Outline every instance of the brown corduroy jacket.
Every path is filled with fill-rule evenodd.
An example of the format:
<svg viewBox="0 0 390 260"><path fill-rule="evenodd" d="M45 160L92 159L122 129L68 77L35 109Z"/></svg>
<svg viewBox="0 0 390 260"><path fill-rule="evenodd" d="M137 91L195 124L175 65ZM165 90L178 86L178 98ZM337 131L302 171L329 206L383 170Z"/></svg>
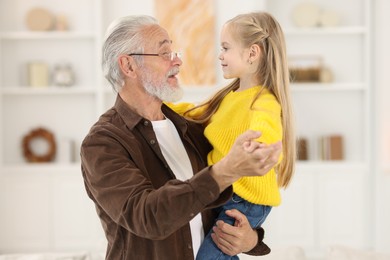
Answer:
<svg viewBox="0 0 390 260"><path fill-rule="evenodd" d="M210 208L221 205L229 199L232 194L231 186L220 195L218 186L209 173L210 169L207 165L206 156L211 147L203 135L203 128L185 120L163 104L162 108L164 113L175 125L186 149L192 165L194 177L185 182L177 180L164 158L157 142L151 122L132 111L118 95L114 106L99 118L83 141L81 149L81 167L87 194L94 202L108 242L106 259L118 260L143 259L173 260L194 259L189 222L195 215L201 212L203 224L206 234L212 225L214 217ZM263 230L259 229L259 243L249 254L261 255L269 253L269 248L262 242L263 236Z"/></svg>

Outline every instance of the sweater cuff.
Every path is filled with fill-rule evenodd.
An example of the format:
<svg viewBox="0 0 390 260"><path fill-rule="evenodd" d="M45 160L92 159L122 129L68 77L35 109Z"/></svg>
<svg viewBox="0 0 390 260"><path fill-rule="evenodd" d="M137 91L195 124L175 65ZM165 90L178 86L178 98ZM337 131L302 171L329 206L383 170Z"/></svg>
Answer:
<svg viewBox="0 0 390 260"><path fill-rule="evenodd" d="M256 229L258 236L258 242L256 246L251 250L247 252L244 252L244 254L256 256L260 256L269 254L271 251L271 249L263 242L264 236L265 231L264 230L261 226L259 229Z"/></svg>

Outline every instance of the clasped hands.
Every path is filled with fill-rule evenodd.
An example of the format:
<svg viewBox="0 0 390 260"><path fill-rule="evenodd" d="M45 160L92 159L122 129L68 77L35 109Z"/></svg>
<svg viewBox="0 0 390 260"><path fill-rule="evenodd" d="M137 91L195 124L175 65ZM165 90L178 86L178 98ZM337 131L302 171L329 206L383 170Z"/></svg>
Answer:
<svg viewBox="0 0 390 260"><path fill-rule="evenodd" d="M265 144L254 141L262 135L259 131L248 130L237 138L230 151L226 156L213 166L213 175L220 186L221 191L225 189L240 178L246 176L260 176L264 175L274 167L278 161L282 149L282 145L280 141L273 144Z"/></svg>

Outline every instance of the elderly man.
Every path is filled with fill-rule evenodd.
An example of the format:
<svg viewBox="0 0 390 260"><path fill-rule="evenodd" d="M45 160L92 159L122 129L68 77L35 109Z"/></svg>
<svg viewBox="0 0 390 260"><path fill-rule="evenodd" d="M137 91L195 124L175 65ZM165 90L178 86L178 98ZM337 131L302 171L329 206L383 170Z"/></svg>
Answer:
<svg viewBox="0 0 390 260"><path fill-rule="evenodd" d="M108 30L103 48L103 68L106 77L118 94L114 106L101 116L92 127L82 143L81 152L83 177L88 195L94 202L108 241L106 259L157 259L182 260L194 259L205 232L211 229L214 216L211 208L221 205L232 195L231 184L243 176L264 175L276 162L281 150L280 144L264 146L250 140L259 137L259 133L250 131L239 137L228 155L222 160L211 167L207 167L206 156L211 147L203 135L203 127L187 121L164 105L163 101L175 101L181 98L182 93L176 77L182 62L177 53L172 51L172 43L167 32L157 22L152 16L127 16L119 19L112 24ZM238 210L230 213L236 220L235 227L222 222L214 228L216 244L227 254L236 254L242 252L258 255L269 253L269 248L262 242L263 230L252 230L245 217Z"/></svg>

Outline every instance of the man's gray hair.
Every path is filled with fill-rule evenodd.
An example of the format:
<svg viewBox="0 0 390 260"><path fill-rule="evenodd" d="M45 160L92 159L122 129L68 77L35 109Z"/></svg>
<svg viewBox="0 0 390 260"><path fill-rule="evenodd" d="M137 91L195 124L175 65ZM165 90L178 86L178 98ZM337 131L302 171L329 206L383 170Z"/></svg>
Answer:
<svg viewBox="0 0 390 260"><path fill-rule="evenodd" d="M158 24L158 21L153 17L145 15L135 15L133 16L128 16L119 18L113 21L107 29L102 51L102 64L103 74L110 83L116 92L120 91L124 84L124 80L119 67L117 60L120 54L138 53L142 53L145 39L140 31L146 26ZM142 58L141 56L134 56L135 61L141 62Z"/></svg>

